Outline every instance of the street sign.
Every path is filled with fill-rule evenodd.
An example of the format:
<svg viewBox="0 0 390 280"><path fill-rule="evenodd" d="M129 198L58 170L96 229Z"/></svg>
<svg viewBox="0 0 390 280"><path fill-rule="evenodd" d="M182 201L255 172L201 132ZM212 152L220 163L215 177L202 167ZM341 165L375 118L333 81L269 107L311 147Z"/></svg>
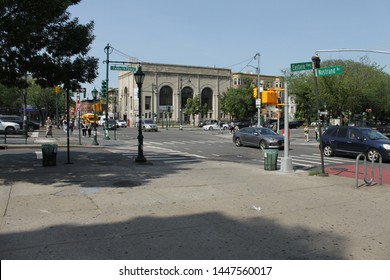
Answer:
<svg viewBox="0 0 390 280"><path fill-rule="evenodd" d="M136 67L128 66L123 66L113 65L109 67L111 68L109 69L113 70L124 71L128 71L135 72L137 70Z"/></svg>
<svg viewBox="0 0 390 280"><path fill-rule="evenodd" d="M312 62L303 62L301 63L296 63L290 64L291 68L291 71L294 72L298 71L311 70L313 69L312 64Z"/></svg>
<svg viewBox="0 0 390 280"><path fill-rule="evenodd" d="M331 67L321 68L316 69L317 73L317 77L326 76L337 75L342 74L343 71L342 66L335 66Z"/></svg>

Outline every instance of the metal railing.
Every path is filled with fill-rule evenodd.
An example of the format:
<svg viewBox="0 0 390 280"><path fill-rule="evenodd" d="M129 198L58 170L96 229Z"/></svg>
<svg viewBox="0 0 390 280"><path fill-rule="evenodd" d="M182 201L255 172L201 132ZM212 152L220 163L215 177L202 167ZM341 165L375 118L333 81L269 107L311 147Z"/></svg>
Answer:
<svg viewBox="0 0 390 280"><path fill-rule="evenodd" d="M361 157L363 157L364 178L363 178L366 185L369 186L373 184L374 180L374 174L375 160L371 160L371 175L369 179L369 181L367 177L367 158L365 154L361 153L357 156L356 161L356 174L355 187L357 188L359 187L358 183L359 177L359 162ZM378 152L378 157L379 175L378 180L379 185L382 185L382 158L380 154Z"/></svg>

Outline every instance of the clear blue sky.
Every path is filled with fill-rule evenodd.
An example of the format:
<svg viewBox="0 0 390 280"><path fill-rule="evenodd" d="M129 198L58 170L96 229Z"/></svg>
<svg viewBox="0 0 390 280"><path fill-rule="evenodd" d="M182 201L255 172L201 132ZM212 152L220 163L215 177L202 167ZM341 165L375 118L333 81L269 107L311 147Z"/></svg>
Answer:
<svg viewBox="0 0 390 280"><path fill-rule="evenodd" d="M88 93L95 86L100 90L101 80L105 78L105 57L104 48L108 43L121 52L145 62L230 68L233 72L244 71L255 72L256 60L249 63L254 67L244 67L256 53L260 53L260 66L262 75L282 75L281 70L289 68L291 63L310 61L316 50L347 48L390 51L390 0L357 0L275 0L271 1L253 0L227 1L221 0L138 0L82 0L79 4L70 8L72 17L79 17L81 24L93 20L95 24L95 39L90 54L100 59L99 76L92 85L86 85ZM343 53L320 53L321 59L351 59L358 60L366 54L370 60L384 67L386 72L390 74L390 54L360 53ZM109 87L117 87L118 83L117 73L111 70ZM127 60L126 56L113 52L109 60Z"/></svg>

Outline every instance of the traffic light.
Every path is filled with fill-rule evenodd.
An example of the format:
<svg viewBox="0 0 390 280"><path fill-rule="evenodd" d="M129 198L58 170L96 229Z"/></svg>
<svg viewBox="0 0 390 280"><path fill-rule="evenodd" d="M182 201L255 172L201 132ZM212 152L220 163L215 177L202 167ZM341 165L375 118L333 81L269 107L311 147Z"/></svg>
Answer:
<svg viewBox="0 0 390 280"><path fill-rule="evenodd" d="M101 90L101 97L104 97L102 98L106 97L108 91L107 87L107 83L106 80L104 80L102 81Z"/></svg>
<svg viewBox="0 0 390 280"><path fill-rule="evenodd" d="M254 87L253 92L253 98L256 99L258 98L258 88L256 87Z"/></svg>
<svg viewBox="0 0 390 280"><path fill-rule="evenodd" d="M61 87L60 86L56 86L55 89L55 93L58 94L60 93L61 89Z"/></svg>
<svg viewBox="0 0 390 280"><path fill-rule="evenodd" d="M312 61L314 66L314 70L315 69L321 68L320 63L321 61L319 56L317 55L316 55L312 57Z"/></svg>

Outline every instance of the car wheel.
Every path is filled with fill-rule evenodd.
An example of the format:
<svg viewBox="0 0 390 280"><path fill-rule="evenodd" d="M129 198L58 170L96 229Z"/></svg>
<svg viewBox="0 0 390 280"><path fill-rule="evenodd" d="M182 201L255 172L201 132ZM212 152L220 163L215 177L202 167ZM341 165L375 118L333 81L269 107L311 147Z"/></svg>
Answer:
<svg viewBox="0 0 390 280"><path fill-rule="evenodd" d="M236 138L235 141L235 145L238 147L242 145L240 138Z"/></svg>
<svg viewBox="0 0 390 280"><path fill-rule="evenodd" d="M263 150L267 148L266 142L263 140L261 142L260 140L259 147L259 148Z"/></svg>
<svg viewBox="0 0 390 280"><path fill-rule="evenodd" d="M28 130L29 132L33 132L34 131L34 127L32 126L28 126Z"/></svg>
<svg viewBox="0 0 390 280"><path fill-rule="evenodd" d="M213 130L213 127L209 127L209 130Z"/></svg>
<svg viewBox="0 0 390 280"><path fill-rule="evenodd" d="M367 151L367 157L369 161L373 161L377 162L379 159L379 153L376 149L372 148Z"/></svg>
<svg viewBox="0 0 390 280"><path fill-rule="evenodd" d="M12 127L6 127L5 132L6 130L7 134L13 134L15 131L16 130Z"/></svg>
<svg viewBox="0 0 390 280"><path fill-rule="evenodd" d="M323 154L328 157L332 157L334 154L333 148L329 145L325 145L323 149Z"/></svg>

